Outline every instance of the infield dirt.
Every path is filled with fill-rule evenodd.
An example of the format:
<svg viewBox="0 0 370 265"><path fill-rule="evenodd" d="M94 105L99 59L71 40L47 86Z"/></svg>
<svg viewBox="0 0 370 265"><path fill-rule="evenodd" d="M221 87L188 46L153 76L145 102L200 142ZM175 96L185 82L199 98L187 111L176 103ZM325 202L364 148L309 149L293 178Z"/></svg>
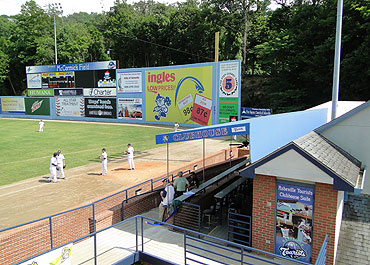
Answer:
<svg viewBox="0 0 370 265"><path fill-rule="evenodd" d="M5 186L0 186L0 229L6 228L41 218L70 209L90 203L96 200L125 189L149 179L156 178L166 174L167 170L166 155L167 157L166 145L160 147L135 154L135 162L136 170L128 171L128 164L126 156L108 161L108 175L104 176L99 175L101 171L101 163L95 163L71 169L65 170L66 180L61 180L57 183L50 183L47 181L48 175L37 177ZM185 165L194 160L202 158L203 152L202 146L203 146L202 140L193 141L178 143L169 145L169 170L172 171ZM229 147L229 142L222 139L207 139L205 142L205 154L208 155ZM67 167L68 165L68 154L65 154Z"/></svg>

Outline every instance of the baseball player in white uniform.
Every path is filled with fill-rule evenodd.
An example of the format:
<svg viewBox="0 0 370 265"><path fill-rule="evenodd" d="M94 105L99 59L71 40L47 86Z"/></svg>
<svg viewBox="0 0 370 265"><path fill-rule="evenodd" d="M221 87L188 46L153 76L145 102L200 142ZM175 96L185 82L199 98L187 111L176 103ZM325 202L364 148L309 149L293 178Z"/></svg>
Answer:
<svg viewBox="0 0 370 265"><path fill-rule="evenodd" d="M57 164L57 153L54 153L52 158L50 160L50 166L49 168L51 175L48 179L50 183L52 180L54 183L58 182L56 175L56 169L58 165Z"/></svg>
<svg viewBox="0 0 370 265"><path fill-rule="evenodd" d="M101 159L102 163L102 170L100 175L107 175L107 155L106 150L104 147L102 150L102 153L100 157L99 158Z"/></svg>
<svg viewBox="0 0 370 265"><path fill-rule="evenodd" d="M174 127L174 132L177 132L179 127L179 126L178 122L175 122Z"/></svg>
<svg viewBox="0 0 370 265"><path fill-rule="evenodd" d="M40 120L39 125L39 132L43 132L44 123L43 120Z"/></svg>
<svg viewBox="0 0 370 265"><path fill-rule="evenodd" d="M126 152L126 153L128 156L129 170L133 170L135 169L134 160L134 148L130 145L132 144L127 144L128 148Z"/></svg>
<svg viewBox="0 0 370 265"><path fill-rule="evenodd" d="M57 178L60 178L65 179L64 171L65 165L65 158L63 154L62 155L61 150L58 150L57 153L57 166L58 164L57 171Z"/></svg>

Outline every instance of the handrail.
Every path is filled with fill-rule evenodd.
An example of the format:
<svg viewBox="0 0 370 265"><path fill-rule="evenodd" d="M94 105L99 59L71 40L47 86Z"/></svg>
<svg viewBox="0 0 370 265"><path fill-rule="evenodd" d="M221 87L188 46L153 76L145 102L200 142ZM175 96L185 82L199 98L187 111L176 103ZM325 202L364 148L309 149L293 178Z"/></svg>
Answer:
<svg viewBox="0 0 370 265"><path fill-rule="evenodd" d="M326 263L327 246L328 240L328 235L326 234L325 238L321 247L315 263L315 265L325 265Z"/></svg>
<svg viewBox="0 0 370 265"><path fill-rule="evenodd" d="M249 257L267 262L272 263L271 261L258 257L247 255L243 252L244 250L251 251L259 253L275 258L292 261L291 260L278 255L261 250L250 247L244 246L240 244L232 242L222 239L191 230L162 222L161 224L168 226L184 233L184 241L186 242L186 238L192 240L211 245L218 244L204 239L198 239L201 238L206 238L217 241L228 246L238 248L241 250L240 254L243 256L249 256ZM123 221L117 223L113 225L91 233L87 235L77 239L73 240L56 248L59 248L82 240L93 236L96 237L96 235L107 230L119 225L126 223L134 219L136 224L140 218L141 222L141 233L136 228L136 236L139 233L143 240L144 235L143 224L149 222L146 221L155 222L159 221L145 216L137 215L138 216L131 217ZM50 252L54 250L52 249L44 252L17 263L15 265L25 262ZM194 233L198 235L198 238L188 236L187 233L194 234ZM307 265L309 264L301 261L293 261L299 264ZM139 240L136 240L136 249L138 249ZM239 253L232 250L226 249L234 253ZM224 248L222 245L215 247ZM233 258L220 254L228 258L235 259ZM94 248L96 248L96 244L94 244ZM203 251L207 251L206 249L202 249ZM186 243L184 248L186 249ZM272 264L278 264L277 262ZM142 242L139 243L142 244Z"/></svg>

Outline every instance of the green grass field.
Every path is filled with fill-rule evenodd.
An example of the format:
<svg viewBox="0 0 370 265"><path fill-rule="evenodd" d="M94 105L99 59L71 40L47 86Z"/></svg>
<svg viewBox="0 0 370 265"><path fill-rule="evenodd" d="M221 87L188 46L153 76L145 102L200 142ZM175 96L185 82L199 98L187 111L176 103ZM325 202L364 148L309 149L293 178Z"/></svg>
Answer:
<svg viewBox="0 0 370 265"><path fill-rule="evenodd" d="M155 135L171 131L171 129L163 128L138 126L105 124L66 122L58 122L45 120L44 133L39 133L38 120L18 120L0 119L0 185L8 184L34 177L44 175L49 173L49 162L53 153L60 149L66 158L67 169L92 163L99 162L98 157L101 153L101 148L106 147L109 159L110 158L123 156L123 152L127 149L127 143L131 143L135 149L135 153L157 147L155 143Z"/></svg>

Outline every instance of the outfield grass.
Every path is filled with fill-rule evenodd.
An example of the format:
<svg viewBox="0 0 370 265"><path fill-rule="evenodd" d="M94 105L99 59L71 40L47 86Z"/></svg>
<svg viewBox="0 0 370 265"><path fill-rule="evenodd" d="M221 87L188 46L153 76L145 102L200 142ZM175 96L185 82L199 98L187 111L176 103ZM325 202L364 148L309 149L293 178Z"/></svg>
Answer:
<svg viewBox="0 0 370 265"><path fill-rule="evenodd" d="M67 169L100 161L96 158L101 154L101 148L106 147L109 158L120 157L127 148L127 143L131 143L135 149L135 152L142 151L156 147L154 135L171 131L171 129L151 127L107 124L64 122L58 122L45 120L44 133L38 133L38 120L16 120L0 119L0 185L8 184L34 177L44 175L49 173L49 162L53 153L60 149L66 158Z"/></svg>

